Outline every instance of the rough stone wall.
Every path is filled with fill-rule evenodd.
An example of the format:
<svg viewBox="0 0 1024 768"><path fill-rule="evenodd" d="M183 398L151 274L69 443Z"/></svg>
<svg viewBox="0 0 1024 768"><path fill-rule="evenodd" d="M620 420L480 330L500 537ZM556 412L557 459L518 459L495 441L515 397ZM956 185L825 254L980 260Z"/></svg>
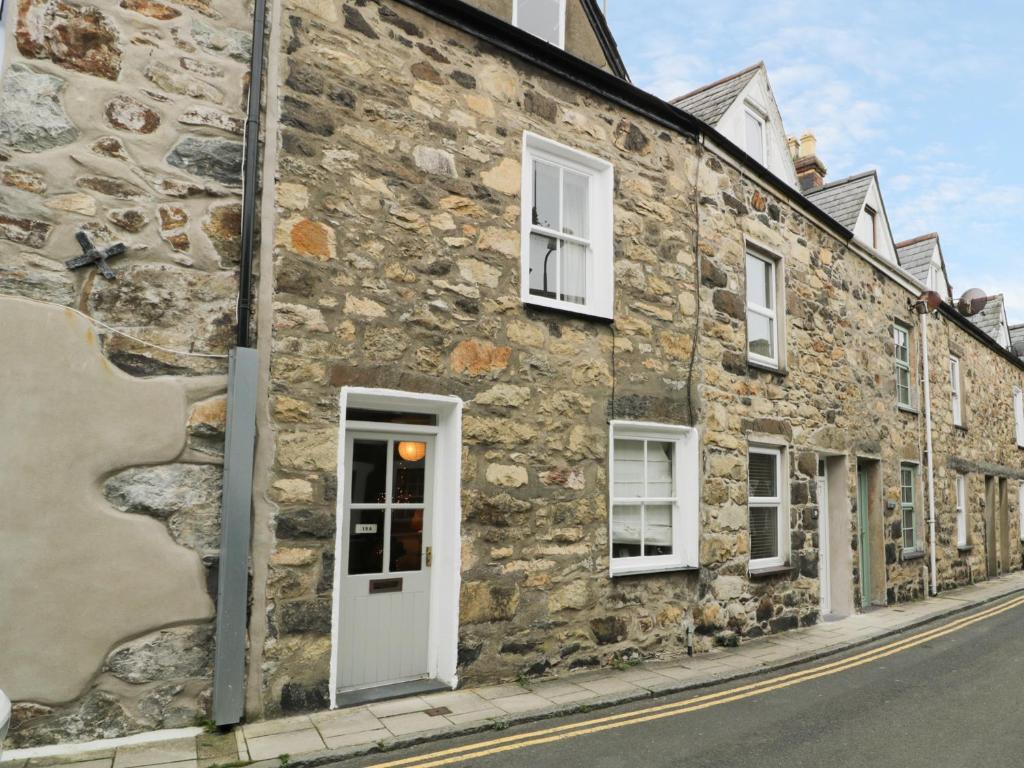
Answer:
<svg viewBox="0 0 1024 768"><path fill-rule="evenodd" d="M267 713L321 706L328 698L339 386L351 384L457 395L465 399L459 679L468 684L603 665L617 658L680 653L684 621L695 623L699 649L818 621L816 466L819 451L849 456L851 499L855 494L857 455L881 460L884 499L896 505L883 511L887 598L891 603L923 596L923 558L904 557L899 527L899 461L923 461L923 416L896 408L891 322L916 323L907 292L781 199L711 154L700 157L696 144L392 2L343 3L338 23L302 2L287 7L277 199L272 387L278 436L272 489L277 505L265 671ZM519 300L519 202L521 135L527 129L608 159L615 165L616 322L613 326L524 307ZM610 579L607 574L607 419L614 417L691 424L691 394L702 436L703 498L700 572ZM753 578L747 575L746 445L760 436L789 444L792 568L784 574ZM785 256L789 366L783 376L748 367L745 355L744 236ZM702 258L697 366L689 377L697 308L695 285L698 201ZM926 500L923 467L918 476L918 540L925 541ZM965 341L988 366L1012 372L971 340Z"/></svg>
<svg viewBox="0 0 1024 768"><path fill-rule="evenodd" d="M145 341L173 349L225 356L233 341L241 180L241 141L251 25L249 4L236 0L102 0L93 4L62 0L20 0L9 8L7 59L0 100L0 293L73 307ZM112 736L159 727L189 725L205 715L212 673L212 623L155 630L111 649L108 657L95 659L97 675L79 697L59 705L17 704L12 742L21 745ZM198 552L207 568L208 590L215 597L224 407L225 358L185 356L162 351L97 328L106 357L124 371L137 376L175 375L190 394L186 448L172 465L126 468L105 480L104 491L113 509L163 520L172 541ZM108 282L91 267L68 272L62 261L82 252L74 236L83 231L100 247L124 242L128 253L109 261L118 278ZM95 403L116 418L117 403ZM135 427L142 433L148 428L143 418Z"/></svg>

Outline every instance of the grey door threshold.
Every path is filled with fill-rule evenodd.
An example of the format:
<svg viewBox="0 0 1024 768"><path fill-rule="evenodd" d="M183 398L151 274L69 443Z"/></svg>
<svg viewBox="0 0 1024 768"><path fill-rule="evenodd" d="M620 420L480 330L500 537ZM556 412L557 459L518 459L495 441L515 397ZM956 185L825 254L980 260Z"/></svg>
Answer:
<svg viewBox="0 0 1024 768"><path fill-rule="evenodd" d="M435 679L418 680L338 693L336 702L338 708L350 707L369 703L427 693L450 690L449 686Z"/></svg>

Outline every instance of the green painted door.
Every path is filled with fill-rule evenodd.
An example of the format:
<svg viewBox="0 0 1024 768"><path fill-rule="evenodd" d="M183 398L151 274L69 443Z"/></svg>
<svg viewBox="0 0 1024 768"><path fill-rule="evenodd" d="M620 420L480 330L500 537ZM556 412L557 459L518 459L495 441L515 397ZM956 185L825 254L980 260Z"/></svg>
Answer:
<svg viewBox="0 0 1024 768"><path fill-rule="evenodd" d="M867 471L858 471L858 496L857 500L858 518L858 541L861 600L862 609L868 607L871 603L871 564L869 540L869 483Z"/></svg>

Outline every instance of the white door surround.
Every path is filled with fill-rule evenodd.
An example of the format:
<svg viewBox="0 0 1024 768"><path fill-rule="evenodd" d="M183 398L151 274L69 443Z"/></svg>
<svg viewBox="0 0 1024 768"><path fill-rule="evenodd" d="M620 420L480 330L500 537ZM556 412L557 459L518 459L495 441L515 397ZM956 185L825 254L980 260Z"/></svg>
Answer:
<svg viewBox="0 0 1024 768"><path fill-rule="evenodd" d="M818 570L820 590L820 609L822 615L832 613L831 596L830 532L829 525L828 480L827 463L824 458L820 458L817 481L818 523L818 545L819 557Z"/></svg>
<svg viewBox="0 0 1024 768"><path fill-rule="evenodd" d="M460 589L461 515L461 398L358 387L342 387L339 398L338 479L332 625L332 650L330 674L330 700L332 709L338 705L339 688L343 685L340 672L339 656L342 652L341 631L344 622L353 617L342 612L342 591L344 533L348 524L346 502L350 497L349 480L345 468L349 462L350 428L361 433L406 436L422 435L432 443L433 459L429 483L432 487L432 520L430 540L432 562L429 579L429 610L426 646L426 676L453 688L457 685L458 610ZM437 426L382 423L347 424L346 415L350 408L434 415Z"/></svg>

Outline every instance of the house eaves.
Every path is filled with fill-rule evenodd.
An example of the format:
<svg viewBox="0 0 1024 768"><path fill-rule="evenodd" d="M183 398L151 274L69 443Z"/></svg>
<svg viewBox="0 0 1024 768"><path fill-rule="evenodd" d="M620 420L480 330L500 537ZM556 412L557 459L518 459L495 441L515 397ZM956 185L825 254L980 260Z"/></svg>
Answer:
<svg viewBox="0 0 1024 768"><path fill-rule="evenodd" d="M618 49L617 44L611 32L604 14L598 6L597 0L581 0L581 4L606 59L614 74L627 82L631 82L627 69Z"/></svg>

